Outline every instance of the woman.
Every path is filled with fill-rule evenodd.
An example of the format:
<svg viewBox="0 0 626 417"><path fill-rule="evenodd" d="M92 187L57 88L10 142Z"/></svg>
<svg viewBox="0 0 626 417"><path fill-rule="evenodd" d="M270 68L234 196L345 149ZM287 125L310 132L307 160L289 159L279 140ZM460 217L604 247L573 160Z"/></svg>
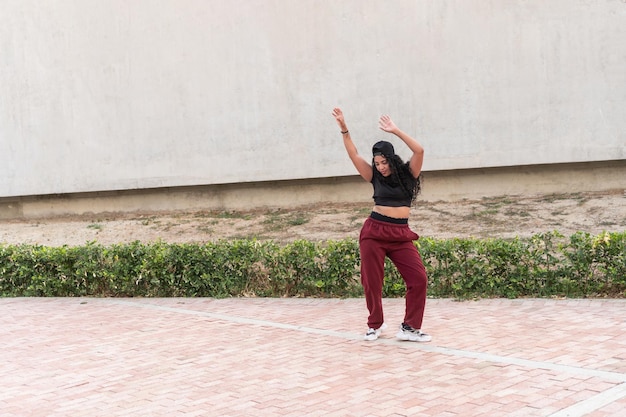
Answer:
<svg viewBox="0 0 626 417"><path fill-rule="evenodd" d="M352 140L341 109L335 108L332 113L339 125L347 153L355 167L363 179L373 184L374 205L371 214L365 221L360 233L359 242L361 262L361 279L369 312L368 327L365 340L371 341L377 339L386 326L384 322L382 302L385 257L389 257L403 278L407 287L406 296L405 317L396 336L399 340L422 342L430 341L431 337L421 331L426 299L427 285L426 272L419 253L413 242L420 237L408 227L410 208L420 190L420 175L423 163L424 149L416 140L399 129L388 115L383 115L378 122L381 130L395 135L405 143L413 153L409 161L405 164L395 152L392 143L380 141L373 145L373 158L371 163L359 155Z"/></svg>

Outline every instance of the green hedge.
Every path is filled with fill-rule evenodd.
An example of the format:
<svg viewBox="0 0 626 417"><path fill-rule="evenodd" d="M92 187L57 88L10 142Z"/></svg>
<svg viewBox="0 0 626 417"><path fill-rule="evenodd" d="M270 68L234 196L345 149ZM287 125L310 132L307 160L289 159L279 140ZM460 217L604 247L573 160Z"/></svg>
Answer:
<svg viewBox="0 0 626 417"><path fill-rule="evenodd" d="M339 241L313 242L301 240L286 245L252 240L221 241L203 244L134 243L105 246L94 243L76 247L50 247L31 245L0 245L0 296L194 297L215 297L246 296L279 297L357 297L363 295L359 280L359 261L358 242L352 238ZM429 275L429 295L433 297L471 298L476 297L538 297L561 296L569 297L602 296L621 297L626 295L626 233L602 233L596 236L580 232L566 238L555 232L536 235L528 239L434 239L424 238L417 242ZM385 268L386 274L384 297L404 296L404 283L393 266L388 262Z"/></svg>

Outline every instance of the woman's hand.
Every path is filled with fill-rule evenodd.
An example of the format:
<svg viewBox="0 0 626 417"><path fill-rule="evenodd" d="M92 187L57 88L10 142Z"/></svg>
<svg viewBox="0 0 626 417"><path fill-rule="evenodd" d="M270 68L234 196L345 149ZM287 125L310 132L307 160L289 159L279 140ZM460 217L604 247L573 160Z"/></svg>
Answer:
<svg viewBox="0 0 626 417"><path fill-rule="evenodd" d="M389 133L393 133L395 134L399 129L388 115L382 115L379 121L379 128L384 131Z"/></svg>
<svg viewBox="0 0 626 417"><path fill-rule="evenodd" d="M347 128L342 110L339 108L334 108L332 112L333 117L335 118L342 132L347 130Z"/></svg>
<svg viewBox="0 0 626 417"><path fill-rule="evenodd" d="M335 118L340 128L342 135L344 145L350 159L362 178L368 182L371 181L373 174L373 168L370 162L359 155L357 149L352 140L350 134L346 125L343 113L340 108L334 108L332 112L333 117Z"/></svg>
<svg viewBox="0 0 626 417"><path fill-rule="evenodd" d="M410 148L413 153L409 163L409 167L413 176L416 178L420 175L422 167L424 155L424 149L420 143L410 136L398 128L388 115L382 115L379 121L379 126L381 130L394 134L399 138Z"/></svg>

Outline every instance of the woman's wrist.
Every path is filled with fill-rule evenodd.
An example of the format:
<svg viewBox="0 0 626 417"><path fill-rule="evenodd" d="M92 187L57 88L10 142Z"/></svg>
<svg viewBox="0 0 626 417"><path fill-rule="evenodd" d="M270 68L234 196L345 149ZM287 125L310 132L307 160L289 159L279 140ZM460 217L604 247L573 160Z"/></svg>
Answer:
<svg viewBox="0 0 626 417"><path fill-rule="evenodd" d="M401 138L403 132L402 131L402 130L396 127L396 128L389 131L389 133L390 133L400 138Z"/></svg>

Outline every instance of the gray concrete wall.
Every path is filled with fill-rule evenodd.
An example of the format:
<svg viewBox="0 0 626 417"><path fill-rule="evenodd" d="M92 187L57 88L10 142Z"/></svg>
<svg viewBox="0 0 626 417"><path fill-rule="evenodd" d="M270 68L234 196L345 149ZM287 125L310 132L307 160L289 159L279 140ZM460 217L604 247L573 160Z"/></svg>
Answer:
<svg viewBox="0 0 626 417"><path fill-rule="evenodd" d="M348 177L199 186L39 196L0 198L0 219L32 219L71 215L86 215L122 212L197 211L214 210L223 211L245 211L257 209L289 209L324 203L356 203L368 207L372 205L372 186L357 175ZM471 169L467 170L431 171L424 174L423 192L418 199L427 201L473 199L502 196L557 194L581 192L626 192L626 161L599 162Z"/></svg>
<svg viewBox="0 0 626 417"><path fill-rule="evenodd" d="M626 159L626 4L621 0L537 0L515 1L459 0L408 1L224 0L193 1L155 0L146 3L129 0L0 0L0 197L76 193L341 177L355 173L345 155L338 130L329 113L334 105L343 106L355 141L363 154L382 136L375 123L382 112L391 114L400 127L420 138L426 148L425 171L432 171Z"/></svg>

